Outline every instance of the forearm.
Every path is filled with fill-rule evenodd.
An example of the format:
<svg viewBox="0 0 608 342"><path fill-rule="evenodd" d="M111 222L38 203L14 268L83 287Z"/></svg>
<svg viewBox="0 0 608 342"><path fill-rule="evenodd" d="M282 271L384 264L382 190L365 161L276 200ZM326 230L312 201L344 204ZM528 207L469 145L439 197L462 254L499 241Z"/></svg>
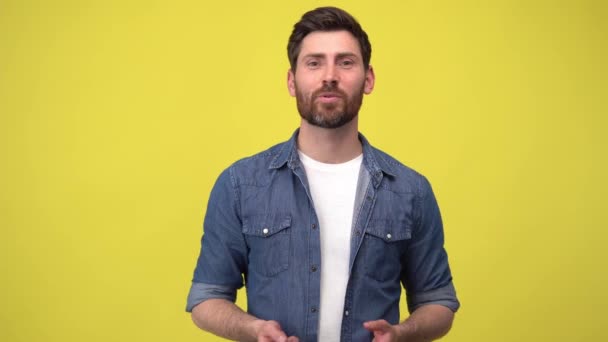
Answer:
<svg viewBox="0 0 608 342"><path fill-rule="evenodd" d="M222 299L209 299L195 306L192 311L192 318L195 324L200 328L204 330L231 340L244 341L256 341L257 332L262 321L253 316L248 314L242 310L232 302Z"/></svg>
<svg viewBox="0 0 608 342"><path fill-rule="evenodd" d="M448 308L442 305L431 304L418 307L405 321L398 325L399 331L400 341L409 342L426 342L435 340L445 335L450 330L454 317L454 313Z"/></svg>

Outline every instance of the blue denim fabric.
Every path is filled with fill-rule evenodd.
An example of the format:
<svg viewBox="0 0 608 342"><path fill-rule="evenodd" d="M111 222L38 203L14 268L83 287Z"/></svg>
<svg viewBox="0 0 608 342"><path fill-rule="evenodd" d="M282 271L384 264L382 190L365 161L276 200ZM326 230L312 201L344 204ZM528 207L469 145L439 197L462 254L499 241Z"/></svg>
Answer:
<svg viewBox="0 0 608 342"><path fill-rule="evenodd" d="M254 156L237 161L220 175L211 193L205 219L201 250L188 299L187 311L208 298L222 298L235 301L237 289L246 284L249 313L261 319L278 321L286 334L298 336L301 341L317 341L320 293L320 230L305 172L297 153L297 130L291 139ZM399 303L402 283L407 292L408 308L410 312L425 304L441 304L455 311L459 308L444 245L443 228L439 210L430 185L426 178L379 150L372 147L363 136L359 135L363 148L363 160L355 202L350 259L350 278L347 287L341 333L341 341L370 341L372 336L362 325L364 321L384 319L393 324L399 323Z"/></svg>

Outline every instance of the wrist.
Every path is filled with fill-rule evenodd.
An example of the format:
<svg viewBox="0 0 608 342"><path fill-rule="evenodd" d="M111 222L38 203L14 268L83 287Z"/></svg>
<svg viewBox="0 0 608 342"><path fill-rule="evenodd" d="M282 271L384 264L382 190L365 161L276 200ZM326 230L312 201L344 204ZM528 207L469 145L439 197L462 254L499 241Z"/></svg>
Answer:
<svg viewBox="0 0 608 342"><path fill-rule="evenodd" d="M248 340L255 341L257 341L258 337L259 334L265 321L257 318L252 320L247 324L248 329L247 330Z"/></svg>

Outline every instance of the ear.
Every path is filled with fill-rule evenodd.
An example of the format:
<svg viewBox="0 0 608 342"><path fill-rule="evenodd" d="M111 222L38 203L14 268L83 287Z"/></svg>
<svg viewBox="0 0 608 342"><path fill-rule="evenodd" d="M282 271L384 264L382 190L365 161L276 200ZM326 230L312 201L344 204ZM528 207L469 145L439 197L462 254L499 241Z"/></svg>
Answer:
<svg viewBox="0 0 608 342"><path fill-rule="evenodd" d="M295 80L295 75L291 68L288 70L287 79L287 83L289 94L293 97L297 96L296 95Z"/></svg>
<svg viewBox="0 0 608 342"><path fill-rule="evenodd" d="M366 71L364 87L364 93L368 95L369 94L371 93L374 87L375 81L375 76L373 68L370 64L369 67L367 71Z"/></svg>

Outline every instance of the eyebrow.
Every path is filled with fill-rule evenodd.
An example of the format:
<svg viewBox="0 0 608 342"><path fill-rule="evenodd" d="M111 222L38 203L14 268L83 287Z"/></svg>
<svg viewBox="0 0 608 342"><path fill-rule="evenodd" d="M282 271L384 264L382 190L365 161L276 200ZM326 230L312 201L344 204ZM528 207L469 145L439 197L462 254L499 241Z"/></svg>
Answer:
<svg viewBox="0 0 608 342"><path fill-rule="evenodd" d="M337 58L352 57L359 59L358 58L358 57L355 53L349 52L343 52L337 54ZM322 53L311 53L303 56L303 58L325 58L326 56L326 54Z"/></svg>

